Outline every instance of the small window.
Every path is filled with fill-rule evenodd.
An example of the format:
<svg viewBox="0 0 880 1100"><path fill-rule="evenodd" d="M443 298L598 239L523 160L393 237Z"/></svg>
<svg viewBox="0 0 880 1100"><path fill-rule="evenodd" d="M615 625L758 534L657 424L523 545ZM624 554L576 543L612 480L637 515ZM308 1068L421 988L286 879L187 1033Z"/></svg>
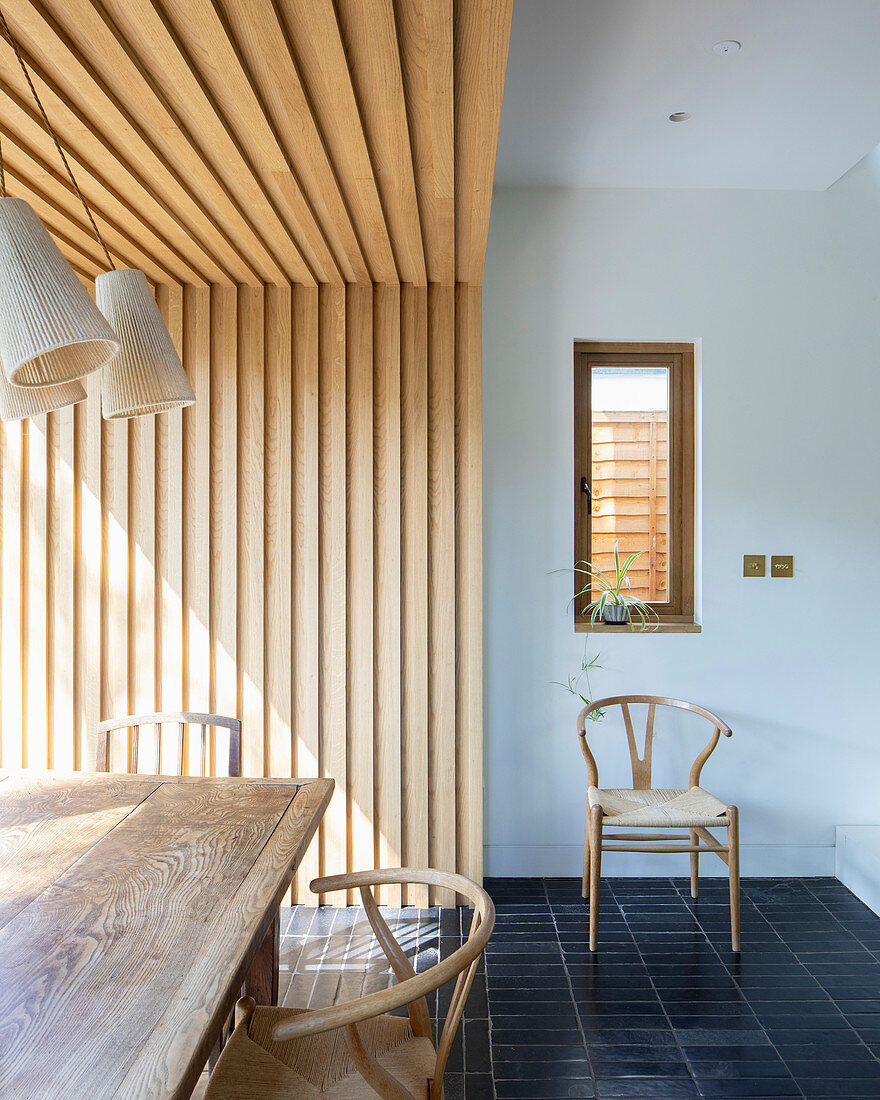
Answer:
<svg viewBox="0 0 880 1100"><path fill-rule="evenodd" d="M575 344L575 562L588 561L599 570L613 572L614 546L619 543L621 554L641 552L630 573L631 593L652 606L662 623L673 629L694 623L694 347L690 344L623 344L579 342ZM580 597L575 605L575 629L589 626L588 599ZM576 591L583 587L582 574L576 575Z"/></svg>

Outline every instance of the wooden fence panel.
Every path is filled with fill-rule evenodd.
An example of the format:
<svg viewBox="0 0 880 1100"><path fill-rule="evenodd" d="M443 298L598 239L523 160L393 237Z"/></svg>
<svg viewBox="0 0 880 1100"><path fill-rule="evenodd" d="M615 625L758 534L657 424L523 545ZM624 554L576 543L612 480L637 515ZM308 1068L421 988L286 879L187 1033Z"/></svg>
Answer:
<svg viewBox="0 0 880 1100"><path fill-rule="evenodd" d="M668 429L666 412L594 411L591 431L592 479L591 561L597 569L614 573L613 550L619 539L621 554L642 551L629 574L632 594L647 601L662 601L667 598L668 584L667 548L668 544Z"/></svg>

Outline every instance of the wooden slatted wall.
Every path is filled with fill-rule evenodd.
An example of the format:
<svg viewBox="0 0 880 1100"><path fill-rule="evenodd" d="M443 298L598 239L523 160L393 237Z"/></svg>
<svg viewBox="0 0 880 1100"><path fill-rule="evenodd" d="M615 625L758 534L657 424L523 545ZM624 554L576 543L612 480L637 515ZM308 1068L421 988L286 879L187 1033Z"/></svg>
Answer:
<svg viewBox="0 0 880 1100"><path fill-rule="evenodd" d="M512 0L30 0L5 0L4 9L117 266L142 268L152 283L197 396L194 409L127 422L103 422L94 378L87 403L0 431L0 652L0 766L90 767L99 719L158 707L208 709L243 719L243 769L252 775L332 775L338 789L302 875L404 861L481 875L481 701L480 298ZM10 191L30 201L86 283L106 262L39 118L9 43L0 37L0 126Z"/></svg>
<svg viewBox="0 0 880 1100"><path fill-rule="evenodd" d="M244 771L256 775L330 775L339 786L303 875L381 864L433 864L480 876L480 318L479 290L392 284L369 287L164 289L159 297L198 397L194 408L126 422L101 421L97 400L2 429L2 686L0 766L90 768L97 724L101 717L178 707L240 715L244 724Z"/></svg>

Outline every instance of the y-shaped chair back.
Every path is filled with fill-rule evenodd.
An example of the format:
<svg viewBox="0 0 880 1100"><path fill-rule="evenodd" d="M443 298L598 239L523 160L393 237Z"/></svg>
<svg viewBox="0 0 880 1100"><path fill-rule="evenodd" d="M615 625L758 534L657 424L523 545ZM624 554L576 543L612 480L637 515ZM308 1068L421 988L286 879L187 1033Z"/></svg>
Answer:
<svg viewBox="0 0 880 1100"><path fill-rule="evenodd" d="M728 737L732 736L732 729L715 714L690 702L666 697L632 695L604 698L582 709L578 717L578 729L580 745L587 765L589 785L599 787L597 763L586 739L586 725L589 714L617 706L621 708L630 754L634 790L651 790L654 728L657 707L667 707L695 713L710 722L713 727L712 735L705 747L697 756L690 770L689 781L690 789L699 786L702 769L717 745L722 734ZM647 715L642 754L640 756L630 705L647 704Z"/></svg>

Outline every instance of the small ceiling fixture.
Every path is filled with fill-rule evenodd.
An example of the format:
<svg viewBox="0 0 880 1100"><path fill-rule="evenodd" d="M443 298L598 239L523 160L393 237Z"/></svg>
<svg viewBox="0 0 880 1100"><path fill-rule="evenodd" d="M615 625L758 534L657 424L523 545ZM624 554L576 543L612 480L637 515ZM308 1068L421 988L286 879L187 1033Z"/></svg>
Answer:
<svg viewBox="0 0 880 1100"><path fill-rule="evenodd" d="M742 47L741 43L736 40L725 40L716 43L713 47L714 54L723 55L727 55L736 53L740 51Z"/></svg>
<svg viewBox="0 0 880 1100"><path fill-rule="evenodd" d="M669 121L678 123L688 121L691 117L691 113L684 111L674 112L668 116Z"/></svg>

